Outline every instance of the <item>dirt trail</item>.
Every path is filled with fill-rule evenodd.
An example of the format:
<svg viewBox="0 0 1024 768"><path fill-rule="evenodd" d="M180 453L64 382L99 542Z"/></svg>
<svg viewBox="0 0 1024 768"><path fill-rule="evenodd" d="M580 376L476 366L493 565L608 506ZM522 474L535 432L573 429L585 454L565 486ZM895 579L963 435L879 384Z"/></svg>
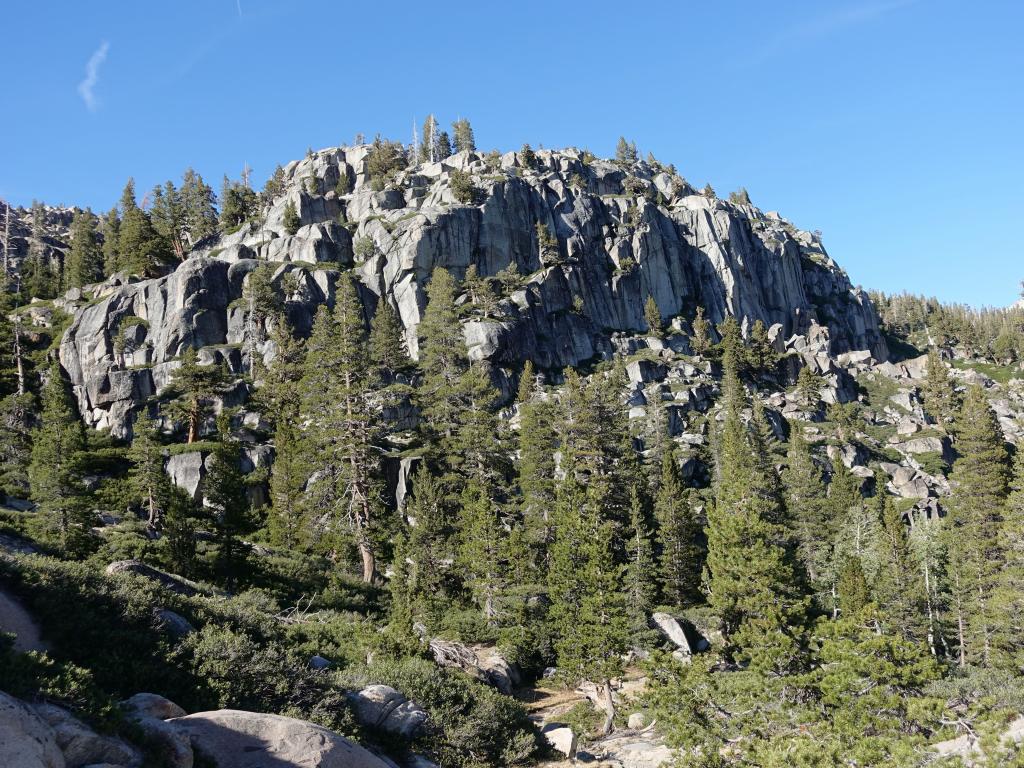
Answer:
<svg viewBox="0 0 1024 768"><path fill-rule="evenodd" d="M36 651L44 651L48 648L41 638L38 626L30 615L18 601L4 591L0 589L0 632L12 633L16 635L14 642L14 649L19 652Z"/></svg>

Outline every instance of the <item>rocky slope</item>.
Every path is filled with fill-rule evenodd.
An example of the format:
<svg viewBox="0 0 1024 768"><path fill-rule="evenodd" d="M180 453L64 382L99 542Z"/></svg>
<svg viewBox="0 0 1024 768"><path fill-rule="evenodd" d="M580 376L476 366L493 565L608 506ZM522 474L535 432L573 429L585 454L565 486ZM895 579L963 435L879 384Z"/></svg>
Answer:
<svg viewBox="0 0 1024 768"><path fill-rule="evenodd" d="M285 191L274 202L262 224L247 226L194 252L172 275L133 283L117 278L57 302L75 314L59 350L88 425L127 435L131 413L145 398L163 388L185 347L202 348L207 359L223 357L238 371L247 366L246 309L239 302L247 275L261 260L275 263L274 283L287 294L289 314L297 329L308 329L317 304L331 301L338 268L352 268L362 283L368 312L381 300L391 302L401 316L411 353L416 354L416 329L425 305L425 286L434 268L445 267L461 279L471 265L484 277L515 267L519 276L488 317L464 323L464 332L472 357L492 362L496 381L508 392L515 370L529 359L541 368L557 369L612 354L617 339L644 331L643 303L653 295L664 318L686 331L699 305L713 323L734 314L746 328L761 319L779 340L824 332L829 355L861 350L882 361L888 353L869 299L826 254L818 236L798 230L777 215L698 194L678 177L640 162L627 172L610 161L591 159L576 151L538 151L531 166L520 152L488 157L466 152L403 171L381 192L372 188L367 161L370 145L323 150L285 167ZM451 179L458 170L470 174L476 189L472 205L457 202ZM284 226L284 211L290 201L301 215L301 227L291 236ZM258 352L270 356L273 346L265 343Z"/></svg>

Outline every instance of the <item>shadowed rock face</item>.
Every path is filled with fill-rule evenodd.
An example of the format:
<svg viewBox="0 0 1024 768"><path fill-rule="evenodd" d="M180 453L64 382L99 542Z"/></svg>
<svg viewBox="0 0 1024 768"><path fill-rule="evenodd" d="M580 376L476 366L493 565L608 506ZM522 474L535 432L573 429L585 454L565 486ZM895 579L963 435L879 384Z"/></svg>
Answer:
<svg viewBox="0 0 1024 768"><path fill-rule="evenodd" d="M698 305L713 323L734 314L746 329L756 320L779 325L785 337L808 332L814 323L828 328L831 354L867 349L878 360L888 355L871 302L826 255L819 238L750 205L739 205L697 194L680 179L640 162L627 175L611 161L584 162L577 151L539 152L532 168L515 152L489 161L471 152L405 170L385 191L373 191L367 172L367 146L324 150L285 168L286 187L263 220L195 251L173 274L144 282L101 286L101 301L77 309L60 349L87 424L126 435L132 409L165 386L184 348L235 345L219 351L225 358L274 353L263 332L254 344L241 295L247 275L262 259L275 263L274 284L286 295L288 316L300 331L308 331L317 305L332 302L338 267L352 268L361 283L368 315L382 298L394 305L406 330L410 351L416 356L416 328L425 307L425 287L434 268L445 268L461 279L471 265L484 277L515 267L521 278L500 295L493 311L463 325L470 355L510 369L529 359L542 368L560 368L612 353L612 335L645 332L644 302L653 295L663 318L686 330ZM470 173L478 192L473 204L460 204L454 197L450 175L455 168ZM287 233L282 220L287 201L294 203L303 223L294 236ZM355 181L349 192L337 197L335 187L342 171ZM308 178L318 177L320 194L309 195ZM552 237L542 244L537 225Z"/></svg>

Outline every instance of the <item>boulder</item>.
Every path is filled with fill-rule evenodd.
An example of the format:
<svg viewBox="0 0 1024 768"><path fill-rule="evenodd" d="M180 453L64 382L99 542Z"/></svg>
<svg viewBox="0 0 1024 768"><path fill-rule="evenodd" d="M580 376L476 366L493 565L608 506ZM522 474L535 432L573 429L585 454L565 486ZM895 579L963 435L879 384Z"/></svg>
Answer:
<svg viewBox="0 0 1024 768"><path fill-rule="evenodd" d="M423 709L392 687L384 685L370 685L351 697L360 723L406 738L412 738L427 720L427 714Z"/></svg>
<svg viewBox="0 0 1024 768"><path fill-rule="evenodd" d="M388 768L386 763L362 747L327 729L305 721L281 716L233 710L219 710L194 714L167 721L189 736L193 750L207 760L212 761L220 768Z"/></svg>
<svg viewBox="0 0 1024 768"><path fill-rule="evenodd" d="M132 720L159 750L160 754L168 768L193 768L194 756L188 735L165 720L186 716L186 712L175 703L159 695L150 693L139 693L120 703L128 719Z"/></svg>
<svg viewBox="0 0 1024 768"><path fill-rule="evenodd" d="M20 768L66 768L67 764L58 745L55 732L42 718L23 703L5 693L0 692L0 766L8 766Z"/></svg>
<svg viewBox="0 0 1024 768"><path fill-rule="evenodd" d="M683 628L676 619L669 614L661 612L656 612L651 617L651 624L665 635L680 650L687 654L693 653Z"/></svg>
<svg viewBox="0 0 1024 768"><path fill-rule="evenodd" d="M627 727L634 730L640 730L646 727L648 720L646 713L638 712L630 714L627 723Z"/></svg>
<svg viewBox="0 0 1024 768"><path fill-rule="evenodd" d="M150 717L162 720L186 716L187 712L175 703L157 694L141 692L119 703L128 714L140 717Z"/></svg>
<svg viewBox="0 0 1024 768"><path fill-rule="evenodd" d="M176 640L182 639L195 631L195 629L188 620L175 612L168 609L161 609L154 610L155 618L162 629L172 638Z"/></svg>
<svg viewBox="0 0 1024 768"><path fill-rule="evenodd" d="M139 768L142 764L142 757L138 750L121 739L98 734L63 708L50 704L40 704L33 706L36 712L53 730L57 744L63 755L67 768L78 768L92 764L105 763L128 768Z"/></svg>
<svg viewBox="0 0 1024 768"><path fill-rule="evenodd" d="M577 738L572 728L568 726L560 724L553 723L545 725L542 729L542 735L551 747L553 749L571 759L575 756L577 747Z"/></svg>

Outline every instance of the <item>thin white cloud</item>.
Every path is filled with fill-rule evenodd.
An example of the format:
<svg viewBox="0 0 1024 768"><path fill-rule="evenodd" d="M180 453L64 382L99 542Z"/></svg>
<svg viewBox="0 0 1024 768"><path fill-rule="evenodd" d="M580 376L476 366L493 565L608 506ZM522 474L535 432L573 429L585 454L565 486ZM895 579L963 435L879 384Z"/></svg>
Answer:
<svg viewBox="0 0 1024 768"><path fill-rule="evenodd" d="M915 4L920 0L869 0L841 7L822 15L810 18L782 30L764 44L760 50L753 54L751 63L769 58L786 50L827 36L856 25L864 23L911 5Z"/></svg>
<svg viewBox="0 0 1024 768"><path fill-rule="evenodd" d="M242 10L240 0L236 0L236 4L238 12L239 17L242 17Z"/></svg>
<svg viewBox="0 0 1024 768"><path fill-rule="evenodd" d="M92 55L87 63L85 77L78 85L78 91L89 111L95 112L98 107L98 103L95 94L95 88L98 82L100 67L106 59L109 49L108 41L103 41L99 47Z"/></svg>

